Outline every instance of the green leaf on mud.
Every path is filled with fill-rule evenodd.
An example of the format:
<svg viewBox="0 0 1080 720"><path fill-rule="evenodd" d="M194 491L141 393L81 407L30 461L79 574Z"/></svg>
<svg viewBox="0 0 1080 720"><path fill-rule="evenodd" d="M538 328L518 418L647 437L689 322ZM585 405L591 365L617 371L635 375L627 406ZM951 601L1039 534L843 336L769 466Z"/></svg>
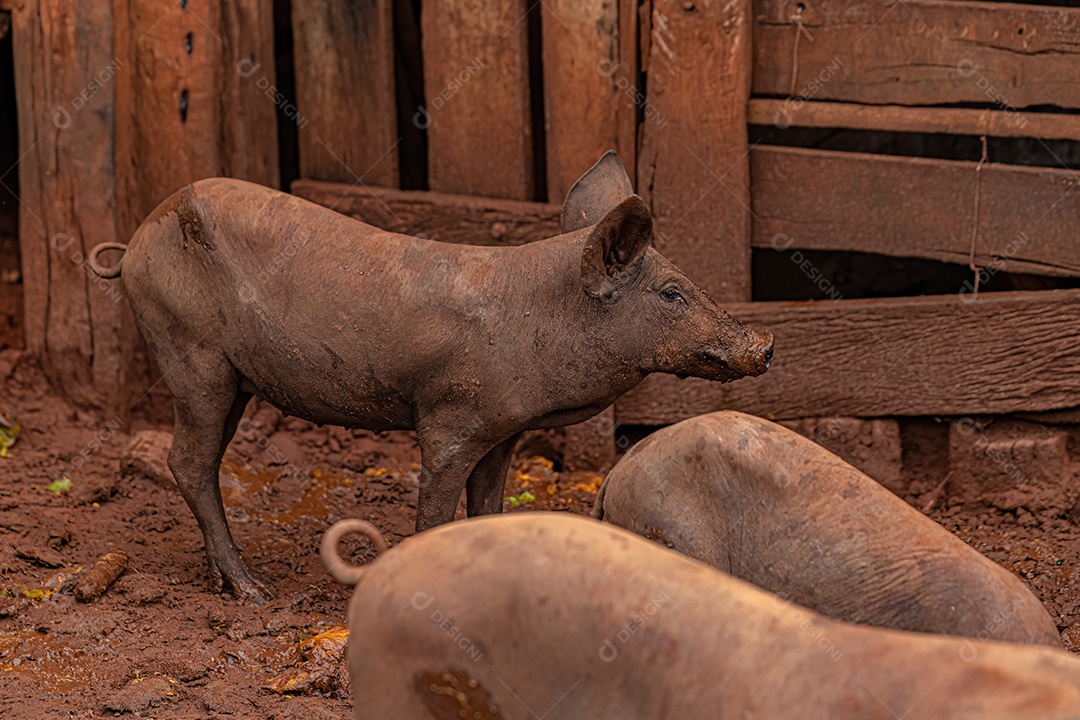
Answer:
<svg viewBox="0 0 1080 720"><path fill-rule="evenodd" d="M511 505L516 507L517 505L530 503L535 501L537 497L527 490L516 496L508 496L506 499Z"/></svg>
<svg viewBox="0 0 1080 720"><path fill-rule="evenodd" d="M64 474L60 479L56 480L47 487L48 490L58 495L66 494L72 488L73 484L71 479Z"/></svg>

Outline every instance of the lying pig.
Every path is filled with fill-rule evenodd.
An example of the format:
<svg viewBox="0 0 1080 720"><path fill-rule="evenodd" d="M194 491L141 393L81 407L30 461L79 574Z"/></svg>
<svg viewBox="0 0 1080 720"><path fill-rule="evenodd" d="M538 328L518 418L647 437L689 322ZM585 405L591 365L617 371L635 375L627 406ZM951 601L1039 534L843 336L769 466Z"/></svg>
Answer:
<svg viewBox="0 0 1080 720"><path fill-rule="evenodd" d="M564 235L520 247L482 247L445 244L385 232L285 193L236 180L212 179L192 183L163 202L138 229L118 266L102 268L97 257L114 245L99 246L90 253L89 264L102 277L120 276L140 327L175 401L175 429L169 465L202 530L214 589L227 585L237 595L262 603L267 590L249 574L228 529L217 480L220 461L252 394L311 422L376 430L415 429L423 459L416 523L417 531L452 520L463 487L469 516L501 512L504 481L514 445L523 431L580 422L601 411L652 371L724 381L765 372L772 356L772 336L752 332L733 319L652 247L651 213L632 190L618 157L610 152L578 181L563 204Z"/></svg>
<svg viewBox="0 0 1080 720"><path fill-rule="evenodd" d="M610 472L599 491L593 515L652 539L835 619L892 628L1061 647L1058 630L1041 604L1015 576L998 566L861 472L812 441L780 425L742 413L726 411L693 418L654 433L632 449Z"/></svg>
<svg viewBox="0 0 1080 720"><path fill-rule="evenodd" d="M502 720L629 718L800 720L1023 720L1080 719L1080 660L1062 651L872 628L833 621L780 599L717 570L610 525L567 514L535 512L463 521L414 537L363 568L345 565L335 550L342 535L353 530L370 533L368 524L350 519L334 525L323 539L322 558L337 579L357 586L349 612L350 642L347 650L356 719L498 718Z"/></svg>

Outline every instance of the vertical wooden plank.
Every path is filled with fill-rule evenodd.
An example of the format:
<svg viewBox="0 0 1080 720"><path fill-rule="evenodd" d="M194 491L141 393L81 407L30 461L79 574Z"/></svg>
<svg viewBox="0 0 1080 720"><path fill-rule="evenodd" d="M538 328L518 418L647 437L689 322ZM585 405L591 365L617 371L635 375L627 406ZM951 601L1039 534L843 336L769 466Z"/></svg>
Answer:
<svg viewBox="0 0 1080 720"><path fill-rule="evenodd" d="M287 121L304 122L293 109L292 99L278 98L274 54L273 0L234 0L219 5L220 38L222 42L220 76L221 117L220 122L223 174L274 187L280 184L278 156L277 126L279 105L292 117Z"/></svg>
<svg viewBox="0 0 1080 720"><path fill-rule="evenodd" d="M399 185L391 0L306 0L292 4L297 104L303 125L299 131L300 177L353 183L360 179L366 184L394 187Z"/></svg>
<svg viewBox="0 0 1080 720"><path fill-rule="evenodd" d="M271 0L244 0L222 11L208 0L169 4L150 0L117 0L101 3L85 0L27 0L14 7L22 200L19 234L24 265L27 348L39 355L50 378L75 402L111 409L125 416L144 375L134 360L140 342L135 322L117 284L94 277L85 266L86 252L101 242L125 241L156 203L184 184L202 177L231 173L267 183L276 183L275 101L255 94L237 68L240 59L265 57L269 82L273 83Z"/></svg>
<svg viewBox="0 0 1080 720"><path fill-rule="evenodd" d="M39 117L51 102L42 78L47 68L37 58L43 56L47 25L51 26L50 18L42 14L38 0L33 0L20 6L11 6L15 90L16 88L19 155L18 165L20 200L18 231L23 282L24 306L24 328L26 348L39 357L44 351L49 292L48 281L49 276L47 243L48 231L43 215L49 187L44 186L47 169L42 167L43 156L36 151L44 131L39 126L52 119Z"/></svg>
<svg viewBox="0 0 1080 720"><path fill-rule="evenodd" d="M636 173L637 117L639 99L637 85L637 3L633 0L586 0L580 3L569 0L551 0L542 6L543 47L548 193L550 202L561 202L572 185L590 163L611 148L618 152L632 179Z"/></svg>
<svg viewBox="0 0 1080 720"><path fill-rule="evenodd" d="M533 199L534 191L527 41L527 0L491 3L480 0L447 0L423 3L421 18L423 43L426 104L415 120L427 126L429 142L429 183L431 190L515 199Z"/></svg>
<svg viewBox="0 0 1080 720"><path fill-rule="evenodd" d="M636 0L548 0L541 6L547 166L547 189L549 202L560 203L579 176L608 149L616 149L633 181L635 175L638 98L637 85L637 36L638 14ZM614 407L585 422L566 427L564 463L567 469L600 471L609 468L615 458Z"/></svg>
<svg viewBox="0 0 1080 720"><path fill-rule="evenodd" d="M124 236L130 235L159 202L185 184L201 178L225 175L273 186L279 184L277 152L277 104L273 49L272 0L243 0L222 4L199 0L171 4L150 0L113 0L117 22L116 41L119 66L116 87L116 147L120 227Z"/></svg>
<svg viewBox="0 0 1080 720"><path fill-rule="evenodd" d="M749 166L746 116L750 84L750 31L749 0L717 1L652 0L650 52L642 149L638 164L638 181L653 212L658 247L670 260L687 271L716 301L750 300L750 223Z"/></svg>
<svg viewBox="0 0 1080 720"><path fill-rule="evenodd" d="M619 111L628 103L633 109L633 101L619 87L634 91L633 61L626 65L620 41L620 8L617 0L549 0L541 6L548 199L552 202L561 202L577 178L608 149L617 149L625 164L633 160L625 157L620 139Z"/></svg>
<svg viewBox="0 0 1080 720"><path fill-rule="evenodd" d="M130 354L137 337L118 289L86 271L85 252L99 243L118 241L115 220L115 170L112 139L114 126L113 99L117 61L113 52L112 7L89 0L26 0L13 7L13 32L20 149L20 244L23 261L27 349L39 356L50 379L74 402L126 412L130 389Z"/></svg>
<svg viewBox="0 0 1080 720"><path fill-rule="evenodd" d="M127 46L117 51L124 53L126 70L121 79L130 84L123 91L127 105L118 107L117 141L122 223L124 230L130 234L154 207L176 190L191 181L223 174L220 120L222 113L219 76L222 48L220 28L211 0L190 0L185 4L168 5L154 0L128 0L123 11L128 21Z"/></svg>
<svg viewBox="0 0 1080 720"><path fill-rule="evenodd" d="M639 94L638 81L641 73L639 51L639 37L640 29L638 0L619 0L619 46L620 66L615 75L616 82L622 95L616 111L617 133L617 151L622 159L632 182L637 189L637 159L639 134L638 119L638 107L644 103L644 94Z"/></svg>
<svg viewBox="0 0 1080 720"><path fill-rule="evenodd" d="M117 68L113 83L114 113L114 143L115 173L114 182L117 199L115 214L118 232L122 242L127 242L143 218L143 214L136 217L137 207L131 199L135 190L134 163L134 139L132 131L132 114L134 87L132 74L135 62L131 52L133 43L130 0L112 0L114 32L113 37Z"/></svg>

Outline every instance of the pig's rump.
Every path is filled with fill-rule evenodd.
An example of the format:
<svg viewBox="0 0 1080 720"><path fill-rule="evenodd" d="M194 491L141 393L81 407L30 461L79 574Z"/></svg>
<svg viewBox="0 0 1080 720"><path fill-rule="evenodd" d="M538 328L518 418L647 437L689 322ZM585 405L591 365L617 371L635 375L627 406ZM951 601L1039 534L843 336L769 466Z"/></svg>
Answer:
<svg viewBox="0 0 1080 720"><path fill-rule="evenodd" d="M658 431L632 449L609 473L598 496L595 514L832 618L890 628L1058 646L1062 643L1054 622L1023 583L861 472L818 445L787 428L753 416L727 411L694 418Z"/></svg>

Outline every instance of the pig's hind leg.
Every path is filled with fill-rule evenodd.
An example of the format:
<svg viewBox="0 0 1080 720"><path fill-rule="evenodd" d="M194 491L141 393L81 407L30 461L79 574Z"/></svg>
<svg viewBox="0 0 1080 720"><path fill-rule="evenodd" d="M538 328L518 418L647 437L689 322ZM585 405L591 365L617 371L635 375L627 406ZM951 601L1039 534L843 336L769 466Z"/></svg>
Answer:
<svg viewBox="0 0 1080 720"><path fill-rule="evenodd" d="M518 433L494 447L477 463L469 477L466 485L467 505L467 513L469 517L502 512L504 485L514 449L522 433Z"/></svg>
<svg viewBox="0 0 1080 720"><path fill-rule="evenodd" d="M270 594L264 585L250 575L230 533L223 506L218 477L222 456L238 425L251 394L239 392L239 374L225 358L206 354L189 355L183 362L168 363L163 371L174 396L175 418L173 443L168 462L182 494L196 518L203 534L212 588L216 593L226 586L239 598L263 604Z"/></svg>

